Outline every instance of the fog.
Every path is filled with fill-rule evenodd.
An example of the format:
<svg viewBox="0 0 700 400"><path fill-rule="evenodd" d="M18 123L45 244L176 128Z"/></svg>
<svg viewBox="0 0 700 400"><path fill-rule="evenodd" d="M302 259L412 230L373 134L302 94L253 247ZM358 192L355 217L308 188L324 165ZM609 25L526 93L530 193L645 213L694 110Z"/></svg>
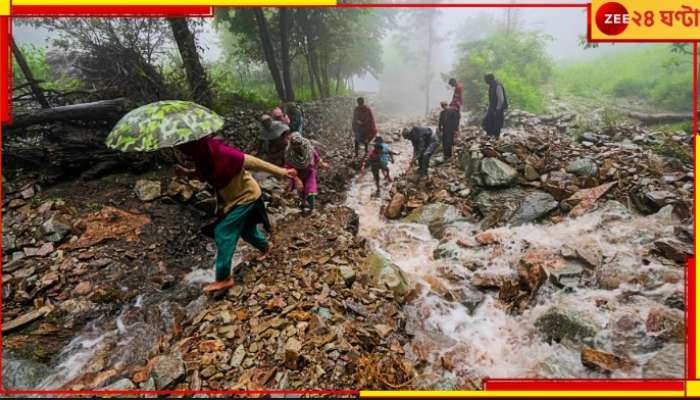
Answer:
<svg viewBox="0 0 700 400"><path fill-rule="evenodd" d="M435 38L431 60L432 78L430 90L430 107L436 107L440 100L448 100L452 92L445 80L459 56L458 44L469 39L479 39L484 33L484 28L479 21L490 23L504 23L506 18L511 18L519 30L538 31L552 38L547 43L547 52L556 63L564 63L583 60L611 52L618 52L642 45L634 44L603 45L594 49L583 49L579 42L587 29L585 8L508 8L467 7L463 8L438 8L435 24ZM384 69L380 76L355 76L351 85L356 92L378 94L384 101L401 100L401 110L393 110L406 114L415 114L425 111L425 90L421 86L424 81L424 61L412 62L404 61L401 53L395 46L397 34L402 32L394 27L386 32L383 42L383 59ZM217 32L212 25L213 19L208 19L206 24L200 28L197 34L203 57L208 62L216 61L223 56ZM15 25L13 34L19 43L29 43L47 47L50 34L47 30ZM399 27L405 19L405 9L389 8L377 8L377 12L393 15ZM541 3L552 3L555 1L541 1Z"/></svg>

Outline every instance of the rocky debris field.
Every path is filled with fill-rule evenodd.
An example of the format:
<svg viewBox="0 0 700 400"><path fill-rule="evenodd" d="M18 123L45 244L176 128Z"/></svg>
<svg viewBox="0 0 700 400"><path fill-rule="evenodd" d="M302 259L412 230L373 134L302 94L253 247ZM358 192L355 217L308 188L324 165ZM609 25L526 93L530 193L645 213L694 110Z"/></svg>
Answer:
<svg viewBox="0 0 700 400"><path fill-rule="evenodd" d="M576 116L540 117L513 111L504 140L490 141L471 125L462 128L453 161L434 156L429 180L419 180L412 171L402 174L398 165L392 166L393 186L378 203L366 202L361 210L342 206L357 175L348 123L355 99L340 98L304 105L306 135L316 142L332 170L320 174L320 209L309 218L298 213L298 199L274 178L258 177L273 221L276 250L266 262L256 262L254 250L242 242L235 261L237 286L213 299L201 295L201 282L211 278L215 245L198 231L212 216L217 204L210 187L198 181L174 177L170 168L155 169L136 175L122 173L48 186L30 177L3 182L3 376L6 387L88 389L337 389L480 388L485 377L511 373L521 377L682 377L684 347L684 259L692 254L692 166L686 161L653 151L633 135L653 136L647 128L569 135ZM222 133L224 139L249 151L259 110L233 110ZM406 122L383 124L381 134L401 148L399 132ZM381 217L371 237L361 234L367 213ZM681 145L690 139L678 132L665 138Z"/></svg>
<svg viewBox="0 0 700 400"><path fill-rule="evenodd" d="M656 153L633 141L632 133L566 135L566 121L574 121L572 116L541 118L517 112L511 114L511 124L500 141L485 138L478 128L462 128L455 158L445 163L440 154L433 157L431 177L421 181L412 170L400 178L383 204L382 215L398 224L387 230L392 237L383 245L408 249L430 240L436 243L428 267L410 267L413 276L419 276L416 291L423 294L406 306L406 333L412 338L407 355L428 387L471 388L487 376L563 378L605 376L658 378L683 377L684 311L685 259L693 255L692 204L693 172L691 163ZM487 336L496 325L504 340L524 342L512 348L513 343L503 344L509 353L498 353L498 340ZM669 138L680 143L691 143L689 136L679 132ZM411 239L422 234L415 224L427 227L426 239ZM652 136L644 127L631 130ZM529 353L522 345L541 350ZM469 323L447 322L450 318ZM509 361L492 358L493 353Z"/></svg>

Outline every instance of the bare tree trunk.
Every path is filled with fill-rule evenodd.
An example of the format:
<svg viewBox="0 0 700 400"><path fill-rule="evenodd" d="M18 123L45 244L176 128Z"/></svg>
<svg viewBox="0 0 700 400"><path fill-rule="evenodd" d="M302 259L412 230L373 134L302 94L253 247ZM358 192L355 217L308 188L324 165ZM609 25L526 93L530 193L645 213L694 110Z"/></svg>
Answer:
<svg viewBox="0 0 700 400"><path fill-rule="evenodd" d="M329 57L327 48L324 46L322 46L321 51L320 61L321 65L321 71L322 93L323 97L330 97L330 84L329 80L328 71Z"/></svg>
<svg viewBox="0 0 700 400"><path fill-rule="evenodd" d="M42 90L33 76L32 72L27 63L20 49L16 44L13 37L12 39L12 51L16 61L25 77L30 87L34 97L36 101L40 104L42 108L49 108L50 106Z"/></svg>
<svg viewBox="0 0 700 400"><path fill-rule="evenodd" d="M313 88L314 84L317 86L320 97L324 97L324 94L320 77L320 70L317 51L318 50L316 39L312 30L313 26L308 9L303 9L303 19L302 28L307 41L307 54L311 78L312 83L311 84Z"/></svg>
<svg viewBox="0 0 700 400"><path fill-rule="evenodd" d="M124 115L126 108L126 101L122 98L117 99L96 101L96 102L76 104L38 110L28 114L24 114L15 116L10 127L15 128L55 121L76 121L80 120L95 121L107 121L114 122Z"/></svg>
<svg viewBox="0 0 700 400"><path fill-rule="evenodd" d="M311 94L314 99L316 96L316 90L314 73L313 72L309 55L307 50L306 59L306 61L309 78L309 85L311 90Z"/></svg>
<svg viewBox="0 0 700 400"><path fill-rule="evenodd" d="M279 13L279 22L281 45L282 76L283 78L285 90L285 101L294 101L295 99L291 76L291 65L289 53L289 10L286 8L280 8Z"/></svg>
<svg viewBox="0 0 700 400"><path fill-rule="evenodd" d="M267 64L271 74L279 99L283 101L287 98L285 90L275 56L268 25L262 8L255 8L254 13L259 30L260 38Z"/></svg>
<svg viewBox="0 0 700 400"><path fill-rule="evenodd" d="M212 97L205 72L202 66L196 47L194 34L191 31L185 18L170 18L169 22L181 56L192 95L196 102L211 108L212 102Z"/></svg>

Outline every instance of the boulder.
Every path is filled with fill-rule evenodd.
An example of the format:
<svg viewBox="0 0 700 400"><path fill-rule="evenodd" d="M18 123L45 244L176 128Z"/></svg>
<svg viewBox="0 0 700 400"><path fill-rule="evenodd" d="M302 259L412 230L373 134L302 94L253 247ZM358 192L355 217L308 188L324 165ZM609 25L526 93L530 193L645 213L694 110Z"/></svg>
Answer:
<svg viewBox="0 0 700 400"><path fill-rule="evenodd" d="M665 340L681 343L685 342L685 320L683 311L661 307L651 309L646 320L646 329L649 334L653 335Z"/></svg>
<svg viewBox="0 0 700 400"><path fill-rule="evenodd" d="M154 200L161 197L161 183L157 181L142 179L135 182L134 190L137 196L140 200L145 202Z"/></svg>
<svg viewBox="0 0 700 400"><path fill-rule="evenodd" d="M106 390L129 390L136 389L136 386L130 379L126 378L122 378L111 384L103 388Z"/></svg>
<svg viewBox="0 0 700 400"><path fill-rule="evenodd" d="M524 170L523 174L526 180L530 181L534 181L539 179L540 175L535 168L531 165L530 164L526 164L524 168Z"/></svg>
<svg viewBox="0 0 700 400"><path fill-rule="evenodd" d="M566 172L579 176L585 176L592 177L597 176L598 172L598 168L595 162L588 158L579 158L568 164L566 168Z"/></svg>
<svg viewBox="0 0 700 400"><path fill-rule="evenodd" d="M545 312L535 321L535 325L545 337L546 341L559 341L563 339L568 339L576 343L579 343L590 340L596 335L601 328L591 317L582 312L573 309L569 307L559 306L553 306Z"/></svg>
<svg viewBox="0 0 700 400"><path fill-rule="evenodd" d="M389 219L396 219L400 218L402 210L406 201L406 197L401 193L395 193L390 202L386 208L384 212L385 217Z"/></svg>
<svg viewBox="0 0 700 400"><path fill-rule="evenodd" d="M587 367L596 370L606 372L610 372L618 370L629 371L633 368L634 364L628 359L624 357L594 349L584 345L580 356L582 364Z"/></svg>
<svg viewBox="0 0 700 400"><path fill-rule="evenodd" d="M539 220L547 215L558 207L558 202L548 193L539 191L535 191L526 196L518 208L510 218L509 222L513 225L521 225L530 222Z"/></svg>
<svg viewBox="0 0 700 400"><path fill-rule="evenodd" d="M673 343L667 345L657 352L643 367L642 371L644 379L683 379L685 372L685 346L682 344Z"/></svg>
<svg viewBox="0 0 700 400"><path fill-rule="evenodd" d="M340 274L346 285L346 286L351 287L356 278L356 274L354 270L354 269L348 266L343 265L339 267L339 270Z"/></svg>
<svg viewBox="0 0 700 400"><path fill-rule="evenodd" d="M517 171L510 166L496 158L488 157L481 162L481 175L484 185L491 187L502 187L511 185L517 177Z"/></svg>
<svg viewBox="0 0 700 400"><path fill-rule="evenodd" d="M688 257L692 257L693 253L693 249L692 245L684 243L672 238L662 238L654 242L655 250L668 259L678 262L684 262Z"/></svg>
<svg viewBox="0 0 700 400"><path fill-rule="evenodd" d="M159 390L170 388L182 379L185 375L185 366L181 356L178 352L173 354L163 355L159 357L151 372L151 374L155 381L156 387Z"/></svg>
<svg viewBox="0 0 700 400"><path fill-rule="evenodd" d="M621 285L639 279L644 274L639 269L622 262L605 263L597 268L595 274L596 282L601 289L611 290L617 289Z"/></svg>
<svg viewBox="0 0 700 400"><path fill-rule="evenodd" d="M447 204L438 202L419 207L414 210L407 216L400 221L406 223L427 224L431 234L438 239L441 238L444 232L446 225L457 220L460 216L459 211L454 206Z"/></svg>
<svg viewBox="0 0 700 400"><path fill-rule="evenodd" d="M42 224L41 228L43 233L48 236L48 239L53 242L60 242L67 234L71 232L72 226L70 222L63 215L59 214L54 214Z"/></svg>
<svg viewBox="0 0 700 400"><path fill-rule="evenodd" d="M398 265L392 263L384 257L376 253L368 257L368 265L371 276L375 284L379 286L384 286L388 288L398 295L405 295L412 288L411 280Z"/></svg>

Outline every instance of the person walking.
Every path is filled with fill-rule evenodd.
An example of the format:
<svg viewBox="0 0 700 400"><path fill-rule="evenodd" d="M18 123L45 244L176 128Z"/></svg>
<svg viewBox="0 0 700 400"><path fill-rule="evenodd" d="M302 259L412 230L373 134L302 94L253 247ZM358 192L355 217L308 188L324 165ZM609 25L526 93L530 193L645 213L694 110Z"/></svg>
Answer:
<svg viewBox="0 0 700 400"><path fill-rule="evenodd" d="M448 105L447 101L442 101L441 103L442 110L439 117L438 132L438 138L441 139L444 159L446 161L451 158L455 138L459 131L459 127L461 114L458 110Z"/></svg>
<svg viewBox="0 0 700 400"><path fill-rule="evenodd" d="M501 82L497 80L493 74L488 74L483 77L485 81L489 86L489 104L487 112L482 123L482 127L486 131L488 135L496 139L500 138L501 131L504 125L505 113L508 107L508 102L506 92Z"/></svg>
<svg viewBox="0 0 700 400"><path fill-rule="evenodd" d="M357 100L357 105L353 113L352 129L354 134L355 158L357 158L360 144L363 144L365 152L363 156L367 155L368 150L368 146L377 133L377 129L372 111L365 103L364 98L360 97Z"/></svg>

